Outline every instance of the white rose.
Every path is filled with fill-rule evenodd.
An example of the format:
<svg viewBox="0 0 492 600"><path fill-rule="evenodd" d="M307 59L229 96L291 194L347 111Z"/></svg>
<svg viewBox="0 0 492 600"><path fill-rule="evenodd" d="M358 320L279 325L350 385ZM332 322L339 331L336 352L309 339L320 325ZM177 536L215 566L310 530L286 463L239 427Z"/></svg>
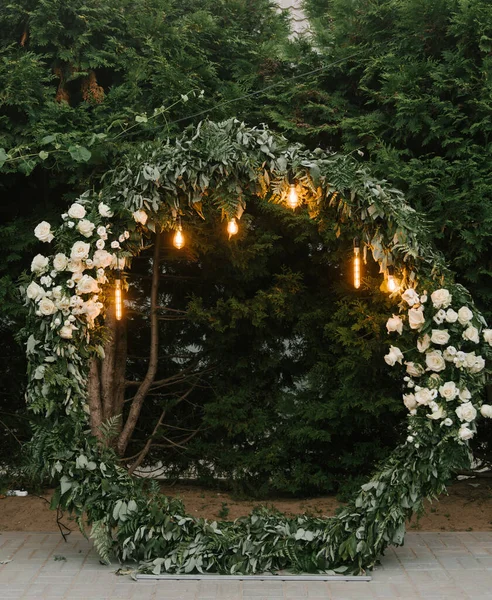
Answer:
<svg viewBox="0 0 492 600"><path fill-rule="evenodd" d="M483 357L479 356L478 355L475 359L474 364L469 368L469 372L473 374L474 374L478 373L484 369L485 365L485 361Z"/></svg>
<svg viewBox="0 0 492 600"><path fill-rule="evenodd" d="M35 273L41 273L46 271L49 263L49 259L41 254L37 254L33 259L31 265L31 271Z"/></svg>
<svg viewBox="0 0 492 600"><path fill-rule="evenodd" d="M389 352L384 358L385 362L390 366L394 366L396 362L397 362L401 363L403 359L403 355L401 351L398 347L390 346L390 348Z"/></svg>
<svg viewBox="0 0 492 600"><path fill-rule="evenodd" d="M85 262L87 268L91 270L94 265L92 259L87 258Z"/></svg>
<svg viewBox="0 0 492 600"><path fill-rule="evenodd" d="M466 365L465 364L466 354L462 351L457 351L455 356L453 360L455 365L459 368L460 368Z"/></svg>
<svg viewBox="0 0 492 600"><path fill-rule="evenodd" d="M104 269L101 268L97 269L97 282L103 284L107 282L107 276L106 278Z"/></svg>
<svg viewBox="0 0 492 600"><path fill-rule="evenodd" d="M80 296L74 295L70 297L70 307L72 308L76 308L82 306L84 302L83 303L83 299Z"/></svg>
<svg viewBox="0 0 492 600"><path fill-rule="evenodd" d="M462 335L463 339L465 339L478 344L480 340L479 336L479 332L477 328L471 325L465 329L465 330Z"/></svg>
<svg viewBox="0 0 492 600"><path fill-rule="evenodd" d="M40 277L40 281L41 285L48 287L50 287L52 284L52 278L48 275Z"/></svg>
<svg viewBox="0 0 492 600"><path fill-rule="evenodd" d="M105 236L107 234L106 227L104 226L99 226L97 229L97 233L101 238L101 236Z"/></svg>
<svg viewBox="0 0 492 600"><path fill-rule="evenodd" d="M443 407L442 406L438 406L432 409L432 414L426 414L427 418L434 420L443 419L445 419L447 414Z"/></svg>
<svg viewBox="0 0 492 600"><path fill-rule="evenodd" d="M98 241L97 239L96 245L97 249L101 250L104 249L105 245L105 241L103 239L99 239Z"/></svg>
<svg viewBox="0 0 492 600"><path fill-rule="evenodd" d="M125 230L123 234L125 240L128 239L129 239L130 235L129 231Z"/></svg>
<svg viewBox="0 0 492 600"><path fill-rule="evenodd" d="M434 350L426 354L426 362L428 369L436 372L440 372L446 368L445 361L442 354L440 350Z"/></svg>
<svg viewBox="0 0 492 600"><path fill-rule="evenodd" d="M492 418L492 406L487 404L483 404L480 409L480 412L483 417L488 418Z"/></svg>
<svg viewBox="0 0 492 600"><path fill-rule="evenodd" d="M95 224L90 221L86 219L83 219L78 222L76 229L85 237L91 237L95 228Z"/></svg>
<svg viewBox="0 0 492 600"><path fill-rule="evenodd" d="M87 320L90 326L93 326L95 318L101 313L100 304L101 303L95 302L91 299L86 302L83 307L83 313L87 315Z"/></svg>
<svg viewBox="0 0 492 600"><path fill-rule="evenodd" d="M464 306L458 310L458 320L460 324L464 326L468 324L472 319L473 317L473 313L468 307Z"/></svg>
<svg viewBox="0 0 492 600"><path fill-rule="evenodd" d="M115 240L116 241L111 242L111 248L115 249L119 249L120 248L120 244L119 242Z"/></svg>
<svg viewBox="0 0 492 600"><path fill-rule="evenodd" d="M422 304L427 302L428 297L426 291L424 291L424 294L420 297L420 301Z"/></svg>
<svg viewBox="0 0 492 600"><path fill-rule="evenodd" d="M453 423L452 419L448 418L446 418L443 422L445 426L447 426L449 427L453 425Z"/></svg>
<svg viewBox="0 0 492 600"><path fill-rule="evenodd" d="M454 381L448 381L439 387L439 392L442 397L446 399L446 401L450 401L455 399L459 392L459 391Z"/></svg>
<svg viewBox="0 0 492 600"><path fill-rule="evenodd" d="M45 294L45 290L35 282L31 282L27 288L26 290L26 294L28 298L32 300L37 301L43 298Z"/></svg>
<svg viewBox="0 0 492 600"><path fill-rule="evenodd" d="M471 392L466 388L463 388L463 389L459 391L459 397L461 401L465 402L471 400L472 394L471 396Z"/></svg>
<svg viewBox="0 0 492 600"><path fill-rule="evenodd" d="M74 203L69 209L67 215L68 213L68 216L74 219L82 219L84 218L86 214L86 210L85 209L82 205L78 203Z"/></svg>
<svg viewBox="0 0 492 600"><path fill-rule="evenodd" d="M51 299L45 297L40 300L39 305L39 309L42 315L48 316L54 314L57 310L55 305Z"/></svg>
<svg viewBox="0 0 492 600"><path fill-rule="evenodd" d="M63 271L67 268L68 262L68 258L65 254L61 253L57 253L53 259L53 265L55 270L58 271Z"/></svg>
<svg viewBox="0 0 492 600"><path fill-rule="evenodd" d="M459 438L464 441L472 438L474 434L474 432L469 429L466 424L465 424L460 427L460 428L458 432Z"/></svg>
<svg viewBox="0 0 492 600"><path fill-rule="evenodd" d="M411 307L420 302L420 298L416 292L413 288L408 288L402 295L402 299L406 301L410 307Z"/></svg>
<svg viewBox="0 0 492 600"><path fill-rule="evenodd" d="M443 356L446 361L450 362L454 362L457 353L457 349L453 346L448 346L443 352Z"/></svg>
<svg viewBox="0 0 492 600"><path fill-rule="evenodd" d="M415 394L415 399L418 404L423 405L427 405L434 400L435 396L432 389L424 388L420 388Z"/></svg>
<svg viewBox="0 0 492 600"><path fill-rule="evenodd" d="M69 298L66 296L62 296L60 299L56 300L55 305L56 303L56 308L61 311L64 312L68 310L70 305L69 302Z"/></svg>
<svg viewBox="0 0 492 600"><path fill-rule="evenodd" d="M121 234L118 239L119 242L122 243L127 239L125 237L124 234Z"/></svg>
<svg viewBox="0 0 492 600"><path fill-rule="evenodd" d="M93 260L94 266L97 268L106 268L110 266L113 260L113 255L105 250L98 250L94 253Z"/></svg>
<svg viewBox="0 0 492 600"><path fill-rule="evenodd" d="M466 402L457 407L455 411L456 414L461 421L471 422L475 419L477 415L477 411L471 402Z"/></svg>
<svg viewBox="0 0 492 600"><path fill-rule="evenodd" d="M34 234L40 241L49 243L53 240L54 236L51 231L51 227L49 223L45 221L40 222L34 230Z"/></svg>
<svg viewBox="0 0 492 600"><path fill-rule="evenodd" d="M59 336L62 338L67 339L71 339L73 336L73 331L71 326L64 325L64 326L60 328L59 332Z"/></svg>
<svg viewBox="0 0 492 600"><path fill-rule="evenodd" d="M418 338L417 342L417 346L418 350L422 353L426 351L429 348L431 341L430 337L427 333L423 336Z"/></svg>
<svg viewBox="0 0 492 600"><path fill-rule="evenodd" d="M447 330L433 329L431 333L431 342L435 344L442 345L447 344L450 338L450 334Z"/></svg>
<svg viewBox="0 0 492 600"><path fill-rule="evenodd" d="M414 394L404 394L403 396L403 400L404 404L408 410L412 410L416 408L417 407L417 403Z"/></svg>
<svg viewBox="0 0 492 600"><path fill-rule="evenodd" d="M386 326L388 333L395 331L400 334L402 333L403 329L403 323L402 319L398 316L393 315L392 317L387 320Z"/></svg>
<svg viewBox="0 0 492 600"><path fill-rule="evenodd" d="M492 329L485 329L483 332L483 337L485 342L492 346Z"/></svg>
<svg viewBox="0 0 492 600"><path fill-rule="evenodd" d="M74 228L75 224L73 221L69 221L68 220L67 225L70 229Z"/></svg>
<svg viewBox="0 0 492 600"><path fill-rule="evenodd" d="M73 279L69 279L66 284L69 289L73 288L75 285L75 283Z"/></svg>
<svg viewBox="0 0 492 600"><path fill-rule="evenodd" d="M413 377L417 377L421 376L424 372L425 370L420 364L412 362L405 362L406 367L407 366L406 370L409 375Z"/></svg>
<svg viewBox="0 0 492 600"><path fill-rule="evenodd" d="M108 205L102 202L100 202L98 206L98 209L99 213L102 217L109 218L113 216L113 213Z"/></svg>
<svg viewBox="0 0 492 600"><path fill-rule="evenodd" d="M134 212L133 215L134 220L138 223L145 225L148 219L148 215L147 214L144 210L141 209Z"/></svg>
<svg viewBox="0 0 492 600"><path fill-rule="evenodd" d="M83 275L77 284L77 293L81 294L94 293L99 291L98 283L94 278L87 274Z"/></svg>
<svg viewBox="0 0 492 600"><path fill-rule="evenodd" d="M431 300L435 308L446 308L450 305L452 300L452 296L447 289L439 289L434 291L431 295Z"/></svg>
<svg viewBox="0 0 492 600"><path fill-rule="evenodd" d="M74 244L71 250L71 259L74 261L80 261L85 259L88 257L90 249L90 244L82 241L78 241L74 243ZM71 271L70 265L68 265ZM80 269L75 269L78 270Z"/></svg>
<svg viewBox="0 0 492 600"><path fill-rule="evenodd" d="M445 323L444 322L446 318L446 312L442 309L440 309L433 318L434 322L439 325L443 323Z"/></svg>
<svg viewBox="0 0 492 600"><path fill-rule="evenodd" d="M409 317L409 324L412 329L420 329L425 322L425 318L423 312L423 307L421 306L417 308L413 308L409 309L408 313Z"/></svg>
<svg viewBox="0 0 492 600"><path fill-rule="evenodd" d="M458 313L451 308L449 308L446 312L446 321L449 323L455 323L458 319Z"/></svg>

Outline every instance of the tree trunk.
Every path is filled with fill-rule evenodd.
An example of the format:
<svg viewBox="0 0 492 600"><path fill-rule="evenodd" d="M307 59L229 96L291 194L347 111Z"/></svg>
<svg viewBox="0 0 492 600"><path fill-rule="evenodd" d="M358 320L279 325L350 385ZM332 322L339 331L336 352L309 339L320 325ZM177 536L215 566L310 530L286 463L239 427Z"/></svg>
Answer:
<svg viewBox="0 0 492 600"><path fill-rule="evenodd" d="M158 293L160 273L160 237L158 233L155 237L151 294L150 317L151 333L149 361L146 375L139 386L131 402L128 416L122 430L117 442L117 451L120 456L123 456L125 452L136 425L145 399L155 378L158 367L159 336L158 301Z"/></svg>

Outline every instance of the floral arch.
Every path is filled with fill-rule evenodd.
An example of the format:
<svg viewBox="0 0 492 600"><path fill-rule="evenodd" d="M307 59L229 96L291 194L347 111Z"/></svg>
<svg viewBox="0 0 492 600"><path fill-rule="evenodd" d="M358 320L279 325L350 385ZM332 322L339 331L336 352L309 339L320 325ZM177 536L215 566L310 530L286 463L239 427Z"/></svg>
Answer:
<svg viewBox="0 0 492 600"><path fill-rule="evenodd" d="M469 460L468 440L474 435L478 411L485 417L492 417L492 406L482 405L480 393L488 373L485 359L491 357L492 335L465 288L455 283L441 256L433 248L419 214L406 204L402 193L375 179L354 158L296 146L264 127L250 128L234 119L222 123L204 122L172 142L143 145L106 177L101 191L84 193L69 207L56 228L43 221L34 229L38 239L54 248L50 257L39 254L32 261L31 274L23 284L27 307L28 404L32 411L46 415L47 425L37 428L31 446L34 466L59 477L60 484L52 504L74 512L82 529L84 512L92 526L91 535L102 558L108 560L112 551L119 559L141 561L141 568L152 572L181 572L256 573L281 569L313 572L358 574L371 567L389 544L403 544L406 518L422 509L422 501L441 494L452 471ZM180 502L163 497L119 466L113 451L100 441L112 424L93 436L87 435L90 422L87 385L90 360L102 355L103 325L120 267L139 251L145 230L180 229L180 217L190 211L202 215L204 203L210 203L228 223L240 221L248 196L256 194L278 204L288 202L293 189L313 218L343 228L348 220L358 229L363 255L370 251L384 273L392 275L395 268L400 282L392 294L401 311L388 319L387 327L392 343L384 361L402 371L403 400L408 409L408 436L349 504L335 518L286 517L264 511L221 525L186 515Z"/></svg>

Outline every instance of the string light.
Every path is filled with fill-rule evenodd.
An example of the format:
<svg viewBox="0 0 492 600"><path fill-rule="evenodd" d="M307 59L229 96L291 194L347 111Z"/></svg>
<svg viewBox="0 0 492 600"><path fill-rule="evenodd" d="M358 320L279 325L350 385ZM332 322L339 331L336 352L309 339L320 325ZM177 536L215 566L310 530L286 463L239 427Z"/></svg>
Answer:
<svg viewBox="0 0 492 600"><path fill-rule="evenodd" d="M229 239L231 238L230 237L237 234L238 232L238 225L236 219L237 218L233 218L228 221L227 227L227 231L229 235Z"/></svg>
<svg viewBox="0 0 492 600"><path fill-rule="evenodd" d="M394 276L394 268L393 266L389 266L387 270L387 284L388 290L391 294L392 293L397 290L397 283Z"/></svg>
<svg viewBox="0 0 492 600"><path fill-rule="evenodd" d="M361 283L361 276L360 253L360 244L358 238L354 238L354 261L353 265L354 287L359 290Z"/></svg>
<svg viewBox="0 0 492 600"><path fill-rule="evenodd" d="M290 187L288 194L287 200L287 204L293 211L299 204L299 199L295 184L291 184Z"/></svg>
<svg viewBox="0 0 492 600"><path fill-rule="evenodd" d="M179 220L178 228L174 236L173 240L173 244L179 251L185 244L185 239L182 230L181 221Z"/></svg>

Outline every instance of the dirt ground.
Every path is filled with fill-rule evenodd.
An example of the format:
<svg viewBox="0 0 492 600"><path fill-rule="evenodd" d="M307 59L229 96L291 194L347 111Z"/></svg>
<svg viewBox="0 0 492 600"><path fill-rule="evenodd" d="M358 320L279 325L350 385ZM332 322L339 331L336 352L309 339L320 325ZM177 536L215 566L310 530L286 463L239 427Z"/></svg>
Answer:
<svg viewBox="0 0 492 600"><path fill-rule="evenodd" d="M463 481L450 486L448 496L444 495L436 502L426 504L426 511L419 521L413 519L408 525L408 530L419 531L492 531L492 480L480 481ZM247 515L254 507L264 505L275 508L289 515L306 513L315 516L332 516L340 503L333 497L323 497L303 499L276 499L266 502L236 500L227 493L214 491L190 485L176 485L163 487L163 493L181 498L186 506L187 511L193 515L218 520L232 520L240 516ZM5 497L0 499L0 531L57 531L56 512L50 510L48 502L41 497L30 495L26 497ZM76 524L66 515L60 521L71 529L77 529ZM49 489L43 496L46 500L52 496Z"/></svg>

